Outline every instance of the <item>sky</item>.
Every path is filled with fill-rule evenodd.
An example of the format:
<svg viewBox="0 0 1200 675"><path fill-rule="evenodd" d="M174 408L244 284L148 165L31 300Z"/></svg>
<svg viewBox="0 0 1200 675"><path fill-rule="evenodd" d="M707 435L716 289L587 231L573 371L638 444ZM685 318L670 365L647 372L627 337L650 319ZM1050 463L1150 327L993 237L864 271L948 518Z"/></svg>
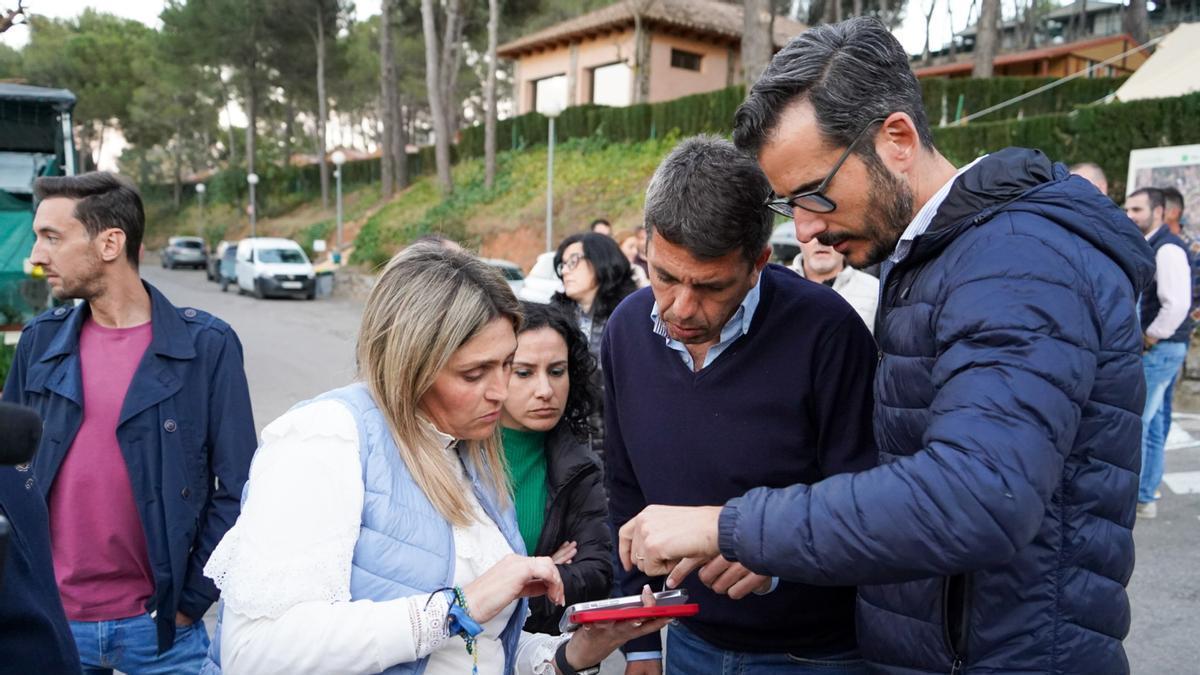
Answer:
<svg viewBox="0 0 1200 675"><path fill-rule="evenodd" d="M152 27L159 27L158 15L165 4L162 0L25 0L25 6L29 12L57 18L77 17L86 7L138 20ZM933 19L931 45L935 49L949 40L951 32L945 7L947 2L953 3L956 28L960 30L964 27L970 0L910 0L909 12L904 23L897 32L897 36L908 51L914 53L920 53L924 39L924 19L923 12L927 10L931 1L939 4ZM18 25L0 36L0 41L18 49L28 41L28 28ZM381 0L355 0L358 19L378 14ZM8 9L13 4L14 0L0 0L0 8Z"/></svg>

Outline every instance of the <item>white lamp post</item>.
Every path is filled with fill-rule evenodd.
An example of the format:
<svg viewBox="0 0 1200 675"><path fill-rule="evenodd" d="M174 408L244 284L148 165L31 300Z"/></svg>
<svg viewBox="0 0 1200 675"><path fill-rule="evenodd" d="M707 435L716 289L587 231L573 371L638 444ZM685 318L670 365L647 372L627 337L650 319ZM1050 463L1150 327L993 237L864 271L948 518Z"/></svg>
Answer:
<svg viewBox="0 0 1200 675"><path fill-rule="evenodd" d="M259 176L252 172L247 175L247 180L249 187L251 238L256 237L256 222L257 212L255 194L255 187L259 181Z"/></svg>
<svg viewBox="0 0 1200 675"><path fill-rule="evenodd" d="M553 186L554 166L555 120L562 110L558 102L553 102L540 112L548 118L548 142L547 175L546 236L546 251L553 251Z"/></svg>
<svg viewBox="0 0 1200 675"><path fill-rule="evenodd" d="M206 191L206 185L203 183L199 183L195 186L195 190L197 194L199 203L199 207L203 218L204 206L204 198Z"/></svg>
<svg viewBox="0 0 1200 675"><path fill-rule="evenodd" d="M336 188L336 239L335 248L333 254L334 262L340 264L340 260L343 243L343 214L342 181L342 167L346 160L346 156L343 151L338 150L332 153L331 160L335 166Z"/></svg>

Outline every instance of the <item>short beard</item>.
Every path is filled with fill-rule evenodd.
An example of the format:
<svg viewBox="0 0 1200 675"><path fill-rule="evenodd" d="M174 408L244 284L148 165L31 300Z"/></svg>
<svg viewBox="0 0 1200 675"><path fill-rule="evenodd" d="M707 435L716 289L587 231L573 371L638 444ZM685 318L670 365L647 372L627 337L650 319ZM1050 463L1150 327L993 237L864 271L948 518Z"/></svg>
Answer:
<svg viewBox="0 0 1200 675"><path fill-rule="evenodd" d="M823 233L817 236L819 242L830 247L849 239L864 239L870 243L865 261L854 262L847 256L845 263L861 269L882 263L892 254L901 236L913 218L915 201L911 188L905 181L891 173L873 152L866 156L860 154L868 169L870 181L866 219L862 234L858 235Z"/></svg>
<svg viewBox="0 0 1200 675"><path fill-rule="evenodd" d="M88 303L104 294L106 287L103 264L97 255L87 260L85 269L80 269L68 285L66 276L60 276L62 284L59 290L53 294L57 300L71 300L78 299Z"/></svg>

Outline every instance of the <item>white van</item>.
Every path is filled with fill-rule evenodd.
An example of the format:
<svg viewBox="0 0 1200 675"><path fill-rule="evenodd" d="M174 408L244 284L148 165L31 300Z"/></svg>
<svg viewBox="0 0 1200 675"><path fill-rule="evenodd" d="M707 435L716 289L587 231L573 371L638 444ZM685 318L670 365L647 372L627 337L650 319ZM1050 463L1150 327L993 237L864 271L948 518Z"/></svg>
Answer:
<svg viewBox="0 0 1200 675"><path fill-rule="evenodd" d="M303 249L295 241L279 238L246 238L238 243L236 259L236 275L239 291L252 293L260 299L270 295L291 295L302 296L310 300L315 297L315 271Z"/></svg>

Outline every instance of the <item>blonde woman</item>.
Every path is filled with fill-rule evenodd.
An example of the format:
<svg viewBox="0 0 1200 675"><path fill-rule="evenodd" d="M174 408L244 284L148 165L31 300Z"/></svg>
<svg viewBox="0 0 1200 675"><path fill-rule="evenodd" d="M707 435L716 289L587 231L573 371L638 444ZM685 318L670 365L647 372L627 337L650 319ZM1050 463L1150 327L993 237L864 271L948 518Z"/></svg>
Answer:
<svg viewBox="0 0 1200 675"><path fill-rule="evenodd" d="M519 304L498 272L465 254L422 243L400 253L385 268L365 307L358 345L359 381L299 405L266 427L252 467L241 516L211 557L205 571L221 588L224 606L208 672L247 673L422 673L432 675L586 672L626 640L662 628L664 621L610 624L563 638L522 633L528 597L544 595L561 604L563 584L551 559L526 557L512 506L496 430L507 388L520 320Z"/></svg>

